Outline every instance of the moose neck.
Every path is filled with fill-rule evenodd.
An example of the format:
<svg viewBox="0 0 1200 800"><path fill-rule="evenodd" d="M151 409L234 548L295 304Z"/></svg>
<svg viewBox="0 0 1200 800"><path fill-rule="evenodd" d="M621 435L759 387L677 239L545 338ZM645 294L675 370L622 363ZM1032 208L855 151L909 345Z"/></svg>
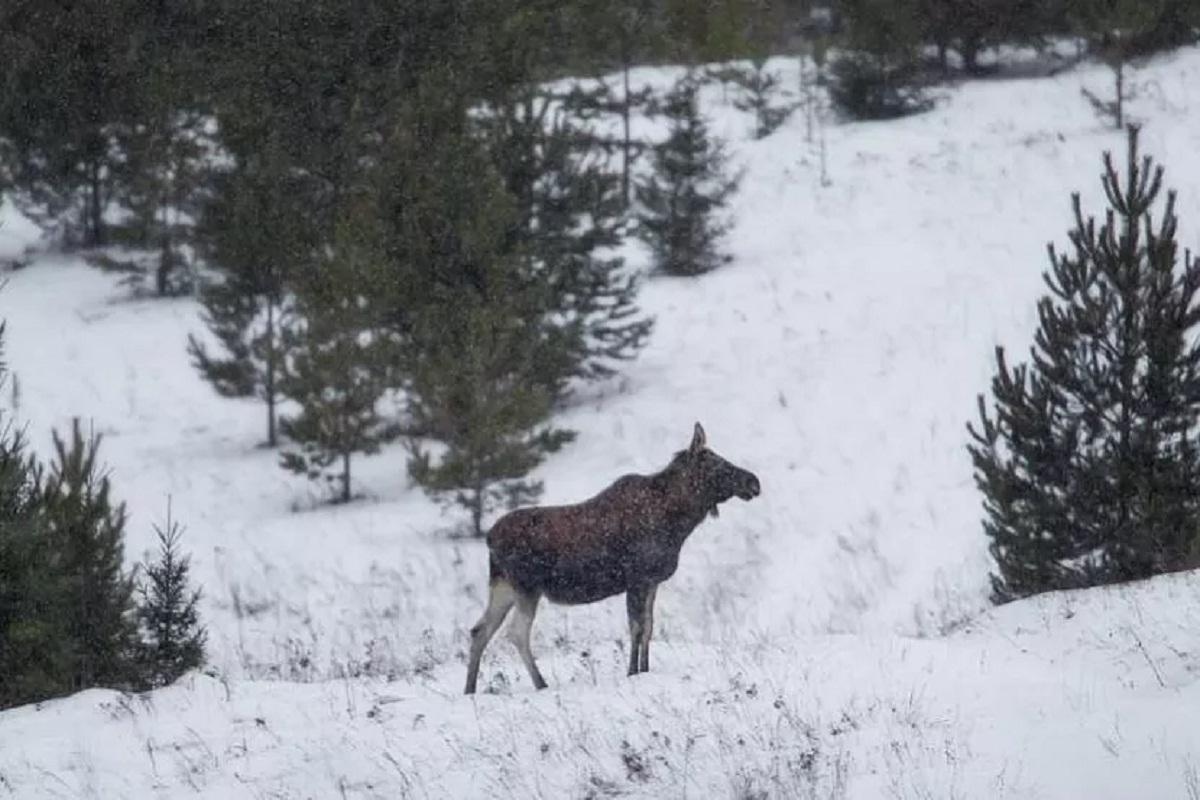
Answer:
<svg viewBox="0 0 1200 800"><path fill-rule="evenodd" d="M703 490L687 467L687 452L677 455L667 467L655 476L663 497L663 509L667 517L665 529L671 538L681 544L702 521L713 505L712 500L704 496Z"/></svg>

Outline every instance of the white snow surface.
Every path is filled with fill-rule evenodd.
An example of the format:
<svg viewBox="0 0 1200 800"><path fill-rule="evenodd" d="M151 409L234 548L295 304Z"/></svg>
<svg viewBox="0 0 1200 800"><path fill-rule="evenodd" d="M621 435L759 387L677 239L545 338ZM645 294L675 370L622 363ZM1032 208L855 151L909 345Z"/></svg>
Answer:
<svg viewBox="0 0 1200 800"><path fill-rule="evenodd" d="M559 421L580 435L539 469L549 504L585 499L623 473L659 470L702 420L712 449L760 476L764 495L749 504L734 500L687 541L678 572L659 592L652 673L626 678L624 601L565 608L542 604L533 645L551 689L534 693L512 646L498 636L485 657L479 696L461 697L467 630L481 613L487 572L485 546L445 535L453 519L406 481L401 445L355 463L362 501L324 506L323 490L278 468L278 453L261 448L265 412L256 402L219 399L187 362L186 335L204 331L194 300L138 300L76 256L40 251L29 267L8 272L0 303L17 390L2 397L42 451L74 415L105 436L101 453L130 512L126 559L146 556L168 505L184 525L209 635L209 666L167 689L135 696L100 690L0 713L0 798L728 797L733 798L1200 798L1200 581L1190 572L1108 589L1048 595L994 609L987 603L988 556L965 441L977 394L988 387L996 343L1024 354L1034 329L1047 241L1066 244L1072 190L1082 192L1085 209L1101 213L1100 152L1123 154L1123 137L1095 119L1079 88L1108 91L1106 71L1089 66L1044 79L973 81L940 90L934 111L899 121L828 126L829 186L820 186L817 154L799 113L767 140L750 140L751 117L733 109L719 86L705 89L705 107L745 173L734 207L730 266L698 280L648 279L640 301L658 320L650 345L616 380L584 390ZM1183 243L1195 247L1200 209L1200 50L1160 57L1137 71L1133 116L1144 123L1143 148L1167 166L1166 184L1178 189ZM18 256L36 233L6 204L0 229L0 263ZM665 84L671 70L638 70L637 80ZM794 84L794 61L773 64Z"/></svg>

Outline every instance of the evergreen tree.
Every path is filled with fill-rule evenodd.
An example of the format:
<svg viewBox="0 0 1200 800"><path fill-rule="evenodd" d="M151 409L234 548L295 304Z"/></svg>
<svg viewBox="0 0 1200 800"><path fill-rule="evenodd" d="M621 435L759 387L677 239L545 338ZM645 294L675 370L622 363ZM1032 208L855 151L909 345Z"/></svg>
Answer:
<svg viewBox="0 0 1200 800"><path fill-rule="evenodd" d="M124 505L112 503L110 482L97 461L100 436L84 437L77 419L73 421L70 442L54 433L54 455L38 500L46 534L65 581L61 610L71 650L67 689L74 691L94 686L125 687L135 677L131 670L136 647L136 628L133 618L133 583L123 570L123 535L126 516Z"/></svg>
<svg viewBox="0 0 1200 800"><path fill-rule="evenodd" d="M1105 99L1085 88L1081 91L1099 115L1110 120L1118 130L1126 125L1125 104L1129 97L1128 72L1144 38L1153 30L1164 12L1166 0L1081 0L1070 4L1068 12L1075 26L1088 40L1090 49L1111 69L1113 77L1113 99Z"/></svg>
<svg viewBox="0 0 1200 800"><path fill-rule="evenodd" d="M132 86L130 106L114 128L114 140L121 159L114 166L114 201L130 212L126 221L113 234L123 233L131 243L155 253L149 260L139 255L124 265L132 270L131 282L142 284L148 272L153 274L154 292L159 296L177 295L194 289L194 275L191 269L192 228L206 184L207 168L213 154L207 126L209 120L208 65L204 45L208 31L203 0L178 0L169 4L152 0L123 0L131 5L130 18L119 35L124 39Z"/></svg>
<svg viewBox="0 0 1200 800"><path fill-rule="evenodd" d="M604 146L574 124L567 114L550 111L557 98L530 87L515 87L509 98L482 122L486 143L515 206L511 230L502 244L508 252L520 252L526 265L522 272L548 302L540 321L547 338L557 341L559 357L542 360L543 380L555 398L561 397L570 378L592 379L611 375L617 362L633 358L644 344L652 325L636 306L638 279L613 252L621 242L624 226L619 177L609 169Z"/></svg>
<svg viewBox="0 0 1200 800"><path fill-rule="evenodd" d="M936 45L942 70L948 71L947 51L952 48L961 56L964 70L969 74L976 75L985 72L978 60L983 49L1008 42L1040 43L1042 37L1052 30L1056 4L1037 0L917 0L915 10L922 34Z"/></svg>
<svg viewBox="0 0 1200 800"><path fill-rule="evenodd" d="M1157 4L1159 12L1154 22L1147 28L1143 30L1138 38L1137 49L1138 54L1146 54L1194 43L1200 38L1200 5L1193 0L1160 0Z"/></svg>
<svg viewBox="0 0 1200 800"><path fill-rule="evenodd" d="M731 258L718 250L719 241L728 228L728 222L717 218L739 181L726 175L726 159L723 144L711 136L698 107L698 88L693 76L689 75L679 81L665 99L663 111L669 122L669 138L654 148L653 161L654 173L637 185L637 197L643 209L640 215L638 233L651 249L656 270L667 274L689 276L702 274L728 262Z"/></svg>
<svg viewBox="0 0 1200 800"><path fill-rule="evenodd" d="M1074 195L1075 230L1071 232L1072 252L1060 254L1051 246L1051 270L1044 276L1051 293L1039 302L1039 327L1029 363L1011 367L999 348L991 414L979 397L980 421L970 429L976 480L984 496L985 528L999 572L992 579L995 600L1002 602L1038 592L1140 578L1189 565L1198 553L1200 522L1200 350L1194 331L1199 320L1200 262L1178 254L1173 192L1156 223L1151 214L1161 190L1162 168L1138 157L1137 130L1131 128L1123 180L1106 153L1104 186L1110 207L1101 225L1083 217L1078 194Z"/></svg>
<svg viewBox="0 0 1200 800"><path fill-rule="evenodd" d="M289 324L288 278L316 246L296 199L305 196L305 181L294 176L285 164L276 143L270 141L260 155L248 159L216 182L212 200L206 206L200 227L206 258L222 278L204 287L201 296L206 324L224 353L214 356L196 336L189 337L188 349L197 368L223 397L258 396L267 406L267 446L277 445L277 407L280 397L280 377L285 356L282 334Z"/></svg>
<svg viewBox="0 0 1200 800"><path fill-rule="evenodd" d="M922 111L930 106L919 84L919 60L920 32L915 11L915 0L839 0L838 7L845 24L844 47L831 65L830 98L851 119L888 119Z"/></svg>
<svg viewBox="0 0 1200 800"><path fill-rule="evenodd" d="M52 550L39 514L41 494L41 471L33 456L27 454L25 438L12 427L12 421L0 413L0 709L64 693L70 688L63 682L69 668L70 650L61 607L66 588L63 574ZM0 390L5 387L5 370L2 358L3 325L0 323Z"/></svg>
<svg viewBox="0 0 1200 800"><path fill-rule="evenodd" d="M436 305L417 316L418 329L426 334L419 339L419 359L411 377L412 400L409 408L417 428L435 431L444 448L436 460L422 440L413 440L409 467L411 478L437 499L460 506L470 514L470 533L478 537L484 534L483 520L495 507L513 508L534 502L543 490L542 483L526 477L545 457L573 438L573 434L545 423L552 407L552 395L538 384L537 346L521 323L521 311L466 293L449 319Z"/></svg>
<svg viewBox="0 0 1200 800"><path fill-rule="evenodd" d="M648 108L654 97L654 91L646 86L634 91L631 84L631 70L636 64L649 58L652 42L657 31L655 5L651 0L624 0L614 3L609 0L581 0L576 6L575 23L582 35L590 57L584 61L591 70L603 72L614 68L619 72L620 91L616 90L603 75L596 77L598 86L590 91L579 91L567 103L583 120L612 114L620 119L621 134L609 141L618 148L621 155L621 193L622 211L627 212L632 201L632 177L634 164L646 148L645 142L633 135L632 117L640 110Z"/></svg>
<svg viewBox="0 0 1200 800"><path fill-rule="evenodd" d="M410 476L435 497L468 510L473 533L482 535L483 518L498 504L511 506L533 500L542 486L525 478L529 471L570 437L545 422L556 398L546 379L547 364L569 364L569 337L552 335L545 318L554 297L533 260L517 248L522 238L513 236L518 209L489 153L472 133L462 105L447 99L447 92L433 91L412 112L417 119L398 126L390 146L392 261L399 273L391 284L404 294L399 304L406 310L403 367L408 408L413 428L428 435L410 438ZM427 438L443 445L435 455Z"/></svg>
<svg viewBox="0 0 1200 800"><path fill-rule="evenodd" d="M199 621L197 608L201 591L191 589L189 581L190 558L180 552L181 527L170 516L169 511L165 528L155 525L159 546L158 561L144 563L142 570L144 576L137 610L142 636L139 662L141 683L149 689L171 684L189 670L199 667L203 663L206 633Z"/></svg>
<svg viewBox="0 0 1200 800"><path fill-rule="evenodd" d="M0 5L0 73L6 76L5 92L0 93L0 139L6 139L11 152L11 177L15 187L14 200L34 219L47 226L63 226L68 238L89 247L106 243L107 225L104 216L113 191L112 183L120 157L116 142L117 127L133 108L135 88L126 39L122 34L131 13L132 0L117 0L101 3L72 3L65 0L16 0Z"/></svg>
<svg viewBox="0 0 1200 800"><path fill-rule="evenodd" d="M298 415L282 420L281 428L296 445L283 453L281 463L286 469L337 485L335 499L343 503L352 500L351 460L354 453L376 453L382 443L396 435L379 411L379 403L391 382L390 363L394 356L394 342L383 321L383 308L377 299L384 293L380 235L374 223L374 212L366 202L347 202L330 245L324 247L296 282L294 325L283 334L289 360L279 387L284 395L301 406Z"/></svg>
<svg viewBox="0 0 1200 800"><path fill-rule="evenodd" d="M688 0L661 0L659 13L663 19L663 34L664 44L672 58L694 66L700 63L727 61L743 55L746 51L751 24L758 14L756 0L715 0L699 3Z"/></svg>
<svg viewBox="0 0 1200 800"><path fill-rule="evenodd" d="M737 81L742 90L742 96L735 101L735 106L740 110L754 113L755 118L754 139L761 139L768 136L780 127L794 111L797 106L791 103L783 104L775 103L779 93L780 83L778 74L767 70L765 58L759 57L752 60L751 67L740 72Z"/></svg>

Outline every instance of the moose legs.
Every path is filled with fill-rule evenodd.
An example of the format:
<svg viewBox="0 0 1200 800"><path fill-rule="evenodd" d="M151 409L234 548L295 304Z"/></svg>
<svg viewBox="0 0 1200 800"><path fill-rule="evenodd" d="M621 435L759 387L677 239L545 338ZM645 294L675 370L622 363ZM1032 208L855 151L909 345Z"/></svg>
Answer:
<svg viewBox="0 0 1200 800"><path fill-rule="evenodd" d="M630 658L628 675L632 675L649 671L649 645L653 630L653 607L657 588L657 584L647 587L639 587L631 589L626 593L627 610L630 630Z"/></svg>
<svg viewBox="0 0 1200 800"><path fill-rule="evenodd" d="M511 640L516 647L529 673L536 690L545 689L547 685L536 664L530 646L530 633L540 596L535 594L518 593L516 597L516 613L508 634Z"/></svg>
<svg viewBox="0 0 1200 800"><path fill-rule="evenodd" d="M471 642L465 691L465 695L475 693L480 661L485 648L501 625L516 600L516 593L512 586L504 579L495 579L490 584L487 608L481 618L470 630Z"/></svg>
<svg viewBox="0 0 1200 800"><path fill-rule="evenodd" d="M488 605L483 615L470 632L471 640L465 694L475 693L481 658L486 647L503 622L510 609L515 605L516 613L509 629L509 637L516 647L537 689L544 689L547 685L534 660L530 647L530 632L540 597L535 594L528 594L515 589L508 581L500 578L490 584Z"/></svg>

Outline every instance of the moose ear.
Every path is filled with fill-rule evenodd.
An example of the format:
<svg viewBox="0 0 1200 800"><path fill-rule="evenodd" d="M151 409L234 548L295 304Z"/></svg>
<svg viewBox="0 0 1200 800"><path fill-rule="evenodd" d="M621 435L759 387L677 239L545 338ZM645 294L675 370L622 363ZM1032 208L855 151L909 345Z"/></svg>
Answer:
<svg viewBox="0 0 1200 800"><path fill-rule="evenodd" d="M691 454L695 455L700 453L706 446L706 435L704 430L700 423L696 422L694 429L694 435L689 449Z"/></svg>

